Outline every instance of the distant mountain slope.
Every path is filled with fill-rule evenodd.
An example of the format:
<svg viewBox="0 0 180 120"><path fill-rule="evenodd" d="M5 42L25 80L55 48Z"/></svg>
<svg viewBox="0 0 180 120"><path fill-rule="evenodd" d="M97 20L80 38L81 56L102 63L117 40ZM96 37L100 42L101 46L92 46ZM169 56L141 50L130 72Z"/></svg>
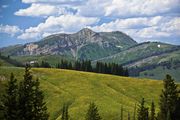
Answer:
<svg viewBox="0 0 180 120"><path fill-rule="evenodd" d="M98 61L105 62L113 62L121 64L129 69L130 75L131 76L143 77L148 78L159 79L163 79L163 75L164 76L167 74L171 74L175 77L176 81L180 81L179 76L180 78L180 73L178 72L180 69L180 46L178 46L167 44L156 42L148 42L146 43L142 43L131 47L125 50L113 55L106 57L93 61L94 63Z"/></svg>
<svg viewBox="0 0 180 120"><path fill-rule="evenodd" d="M155 56L163 54L168 53L175 51L180 50L180 46L177 46L163 43L155 42L144 42L146 43L141 43L133 46L125 50L113 55L99 59L98 59L93 62L100 61L109 62L113 62L121 64L127 64L132 62L135 61L141 60L148 57Z"/></svg>
<svg viewBox="0 0 180 120"><path fill-rule="evenodd" d="M110 75L82 72L74 71L70 70L52 69L35 68L37 69L31 69L35 80L38 76L41 83L41 87L44 91L45 99L47 103L48 111L50 114L50 120L60 120L61 109L64 103L66 102L70 104L69 108L69 112L71 119L76 120L84 120L88 107L89 103L93 101L97 104L100 114L104 120L120 120L120 109L123 104L124 111L124 119L127 119L128 112L133 113L135 103L137 104L144 96L147 106L150 107L152 99L154 101L158 111L158 103L159 97L162 87L162 81L159 81L147 79L142 79L126 77L122 77ZM4 79L8 79L11 72L13 72L18 80L23 80L24 69L20 68L2 67L0 70L0 76ZM0 95L2 93L4 86L6 80L0 80Z"/></svg>
<svg viewBox="0 0 180 120"><path fill-rule="evenodd" d="M50 54L53 55L57 55L70 56L77 59L89 59L93 60L108 56L119 52L123 50L136 44L137 44L134 40L125 34L121 32L103 32L97 33L87 28L85 28L74 34L58 34L49 36L38 42L31 43L21 46L13 46L0 49L3 55L4 54L14 56L35 55L46 55Z"/></svg>
<svg viewBox="0 0 180 120"><path fill-rule="evenodd" d="M0 66L13 66L20 67L21 66L22 68L23 64L22 63L14 59L13 59L9 56L4 56L0 54Z"/></svg>

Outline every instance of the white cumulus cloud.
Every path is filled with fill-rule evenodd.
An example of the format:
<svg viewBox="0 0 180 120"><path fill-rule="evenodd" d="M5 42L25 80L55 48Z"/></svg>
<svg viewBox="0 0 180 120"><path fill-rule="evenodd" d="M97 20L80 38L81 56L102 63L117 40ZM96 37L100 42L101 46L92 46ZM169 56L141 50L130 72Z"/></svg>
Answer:
<svg viewBox="0 0 180 120"><path fill-rule="evenodd" d="M10 35L13 36L17 34L22 32L22 30L17 26L3 25L1 23L0 28L0 33L5 33Z"/></svg>
<svg viewBox="0 0 180 120"><path fill-rule="evenodd" d="M54 6L46 4L32 4L29 8L23 9L18 10L20 11L15 12L15 15L22 16L46 16L54 14L57 14L55 13L59 10Z"/></svg>
<svg viewBox="0 0 180 120"><path fill-rule="evenodd" d="M87 26L91 28L96 31L113 31L117 30L122 31L126 33L136 40L140 42L148 40L169 40L176 38L176 42L180 36L180 20L179 16L180 0L22 0L22 2L30 4L30 7L23 9L21 9L14 13L16 15L23 16L46 17L44 22L34 27L30 27L23 32L24 33L17 37L20 39L40 39L47 36L55 33L68 32L75 32Z"/></svg>
<svg viewBox="0 0 180 120"><path fill-rule="evenodd" d="M72 3L84 1L85 0L22 0L23 3L51 3L55 4L53 3L67 4L71 4Z"/></svg>
<svg viewBox="0 0 180 120"><path fill-rule="evenodd" d="M108 16L141 16L145 15L148 16L160 14L169 12L171 10L176 8L177 10L180 6L180 1L178 0L113 0L112 3L111 3L106 7L105 12L106 12L105 15Z"/></svg>
<svg viewBox="0 0 180 120"><path fill-rule="evenodd" d="M102 25L91 27L93 30L98 31L116 31L114 30L122 31L126 33L132 37L139 42L142 42L148 40L157 40L165 38L167 39L167 38L171 39L171 37L178 36L180 36L180 28L177 26L180 26L180 17L175 17L177 18L169 17L158 16L154 17L143 17L137 18L119 19L115 20L108 23L103 23Z"/></svg>
<svg viewBox="0 0 180 120"><path fill-rule="evenodd" d="M68 32L74 32L87 26L88 26L92 25L98 22L99 20L98 18L88 17L90 18L74 15L63 15L56 17L52 16L48 17L44 23L40 23L39 25L35 27L31 27L25 30L25 32L19 36L17 37L20 39L33 39L42 38L43 36L47 36L47 34L60 33L65 31Z"/></svg>

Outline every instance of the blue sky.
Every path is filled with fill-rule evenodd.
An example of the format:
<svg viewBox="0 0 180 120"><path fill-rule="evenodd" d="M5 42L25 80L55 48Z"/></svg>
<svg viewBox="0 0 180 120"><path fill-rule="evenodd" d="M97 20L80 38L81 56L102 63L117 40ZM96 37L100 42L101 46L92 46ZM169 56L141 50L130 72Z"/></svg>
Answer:
<svg viewBox="0 0 180 120"><path fill-rule="evenodd" d="M70 33L76 32L85 27L87 27L97 32L102 31L121 31L129 35L138 42L153 41L157 41L180 45L180 0L0 0L0 47L17 44L23 44L29 42L37 41L49 35L63 32Z"/></svg>

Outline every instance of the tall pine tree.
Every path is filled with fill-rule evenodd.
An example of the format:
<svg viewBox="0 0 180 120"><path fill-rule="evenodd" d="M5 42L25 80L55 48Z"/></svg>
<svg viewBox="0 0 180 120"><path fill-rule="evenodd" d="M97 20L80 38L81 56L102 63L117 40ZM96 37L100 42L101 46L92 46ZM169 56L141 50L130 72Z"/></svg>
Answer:
<svg viewBox="0 0 180 120"><path fill-rule="evenodd" d="M61 120L69 120L68 110L69 106L66 104L64 104L62 110Z"/></svg>
<svg viewBox="0 0 180 120"><path fill-rule="evenodd" d="M143 97L140 105L138 109L137 116L138 116L138 120L148 120L148 108L145 107L145 101Z"/></svg>
<svg viewBox="0 0 180 120"><path fill-rule="evenodd" d="M155 114L155 106L153 101L152 100L151 107L151 113L150 120L155 120L156 119Z"/></svg>
<svg viewBox="0 0 180 120"><path fill-rule="evenodd" d="M121 120L123 120L123 106L121 106Z"/></svg>
<svg viewBox="0 0 180 120"><path fill-rule="evenodd" d="M101 118L98 112L97 105L96 107L95 103L90 103L89 108L86 115L86 120L101 120Z"/></svg>
<svg viewBox="0 0 180 120"><path fill-rule="evenodd" d="M133 120L136 120L136 102L134 106L134 107Z"/></svg>
<svg viewBox="0 0 180 120"><path fill-rule="evenodd" d="M43 101L44 97L43 94L39 87L40 84L38 80L35 81L31 78L33 77L30 71L30 69L31 69L29 65L26 65L25 70L25 72L23 81L20 82L19 89L19 98L18 100L19 104L18 109L19 107L19 116L21 120L48 120L47 108L46 108L44 100Z"/></svg>
<svg viewBox="0 0 180 120"><path fill-rule="evenodd" d="M33 108L34 106L33 110L34 116L33 115L34 119L32 120L48 120L49 114L48 116L46 104L44 101L44 97L43 93L40 89L40 85L39 87L40 83L38 79L35 81L34 97L33 106L34 104Z"/></svg>
<svg viewBox="0 0 180 120"><path fill-rule="evenodd" d="M174 78L173 80L170 75L166 75L166 78L164 80L164 89L163 89L161 94L160 97L160 103L159 101L160 111L159 116L160 120L166 120L168 118L172 120L176 120L176 117L175 119L174 115L178 101L178 93L177 86L174 82Z"/></svg>
<svg viewBox="0 0 180 120"><path fill-rule="evenodd" d="M128 111L128 120L130 120L130 113Z"/></svg>
<svg viewBox="0 0 180 120"><path fill-rule="evenodd" d="M3 97L2 105L3 107L2 106L3 110L3 115L5 120L18 120L18 105L17 96L18 88L17 81L14 77L13 73L11 73L10 79L7 84L4 96Z"/></svg>
<svg viewBox="0 0 180 120"><path fill-rule="evenodd" d="M22 120L28 120L29 118L33 118L34 114L33 113L33 100L34 102L33 98L34 96L33 87L35 83L34 82L32 79L32 76L30 72L30 68L29 65L26 65L25 70L24 79L21 83L20 81L19 92L19 108L20 110L19 115L21 119Z"/></svg>
<svg viewBox="0 0 180 120"><path fill-rule="evenodd" d="M176 108L174 114L173 114L176 119L179 120L180 120L180 98L179 96L177 103L176 104ZM179 92L180 94L180 91Z"/></svg>

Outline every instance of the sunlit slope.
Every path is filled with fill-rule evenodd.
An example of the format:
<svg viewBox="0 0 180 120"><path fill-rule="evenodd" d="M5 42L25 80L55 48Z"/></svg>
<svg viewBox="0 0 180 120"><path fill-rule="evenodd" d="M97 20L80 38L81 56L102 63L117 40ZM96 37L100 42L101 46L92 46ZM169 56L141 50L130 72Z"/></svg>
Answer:
<svg viewBox="0 0 180 120"><path fill-rule="evenodd" d="M54 120L56 119L60 119L61 110L63 103L69 103L70 107L69 112L72 120L83 120L87 110L89 103L93 101L97 104L100 114L104 120L118 120L120 117L120 109L123 104L124 110L124 117L127 117L127 113L128 111L133 115L134 104L138 102L143 96L149 105L153 99L158 106L158 98L162 88L162 81L151 80L145 79L140 79L132 78L101 74L73 71L69 70L53 69L49 69L37 68L35 69L31 69L35 79L37 76L40 80L42 89L44 90L45 97L50 115L50 119ZM8 78L9 74L13 71L18 77L18 79L22 79L24 70L21 68L9 67L0 67L0 76ZM0 85L3 86L5 80L1 81Z"/></svg>

